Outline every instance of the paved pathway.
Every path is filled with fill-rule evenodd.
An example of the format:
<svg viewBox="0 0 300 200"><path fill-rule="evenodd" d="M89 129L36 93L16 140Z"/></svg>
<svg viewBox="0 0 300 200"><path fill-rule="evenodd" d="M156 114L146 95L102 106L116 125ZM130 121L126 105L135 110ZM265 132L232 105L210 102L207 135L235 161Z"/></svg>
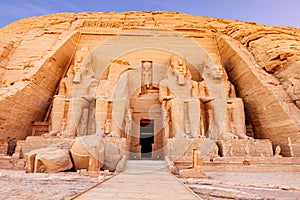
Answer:
<svg viewBox="0 0 300 200"><path fill-rule="evenodd" d="M164 161L142 160L131 160L127 162L126 171L115 176L109 180L103 183L87 192L76 198L78 200L94 200L99 199L108 200L156 200L154 199L163 200L194 200L201 199L191 192L188 188L178 181L176 177L171 174L166 170Z"/></svg>

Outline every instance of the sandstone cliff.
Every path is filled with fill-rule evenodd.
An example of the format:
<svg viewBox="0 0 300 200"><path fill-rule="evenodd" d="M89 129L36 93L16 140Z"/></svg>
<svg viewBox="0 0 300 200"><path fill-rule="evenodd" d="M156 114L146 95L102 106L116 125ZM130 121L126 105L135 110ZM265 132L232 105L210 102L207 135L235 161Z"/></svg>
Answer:
<svg viewBox="0 0 300 200"><path fill-rule="evenodd" d="M52 98L56 91L57 86L72 61L73 56L78 46L87 45L93 48L106 39L123 31L144 28L156 28L173 30L181 33L194 40L202 46L215 61L223 64L227 71L230 79L236 87L239 96L244 98L247 118L253 124L256 138L270 138L275 145L281 144L284 155L289 155L289 149L286 138L290 137L296 146L300 144L300 29L291 27L267 26L254 23L194 16L175 12L160 11L156 12L93 13L60 13L46 16L23 19L0 29L0 138L14 137L23 138L31 134L32 125L33 121L46 121L49 108ZM300 147L296 153L300 155Z"/></svg>

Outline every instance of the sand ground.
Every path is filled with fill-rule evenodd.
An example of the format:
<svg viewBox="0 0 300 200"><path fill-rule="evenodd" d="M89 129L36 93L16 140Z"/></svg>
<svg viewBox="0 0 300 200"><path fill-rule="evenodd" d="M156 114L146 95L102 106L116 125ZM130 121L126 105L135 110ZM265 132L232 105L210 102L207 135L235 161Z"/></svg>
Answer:
<svg viewBox="0 0 300 200"><path fill-rule="evenodd" d="M191 189L204 199L285 199L287 200L300 199L300 172L208 172L205 174L210 175L211 179L182 179L182 181L188 185Z"/></svg>
<svg viewBox="0 0 300 200"><path fill-rule="evenodd" d="M212 179L180 179L182 181L201 197L204 199L283 199L289 200L296 199L300 199L300 173L294 172L206 172ZM97 178L93 178L79 174L75 172L65 172L49 174L43 174L39 173L35 174L22 171L12 170L0 170L0 199L10 200L15 199L22 199L38 200L36 199L51 200L66 199L91 187L102 181Z"/></svg>

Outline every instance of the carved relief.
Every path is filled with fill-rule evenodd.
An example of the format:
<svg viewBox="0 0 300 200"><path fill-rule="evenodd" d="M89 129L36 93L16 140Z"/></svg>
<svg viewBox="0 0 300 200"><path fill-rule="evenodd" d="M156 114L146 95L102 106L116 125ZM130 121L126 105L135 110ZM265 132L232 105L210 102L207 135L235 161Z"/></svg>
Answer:
<svg viewBox="0 0 300 200"><path fill-rule="evenodd" d="M147 94L147 90L150 89L152 89L152 82L153 80L152 75L153 77L152 61L142 61L142 90L141 88L142 94Z"/></svg>
<svg viewBox="0 0 300 200"><path fill-rule="evenodd" d="M145 21L103 21L89 20L85 20L82 25L84 26L82 27L89 27L106 28L112 28L135 27L141 27L145 26Z"/></svg>
<svg viewBox="0 0 300 200"><path fill-rule="evenodd" d="M126 136L131 134L132 117L133 112L133 108L128 108L126 114L124 122L125 126L124 124L124 128L125 136L123 137L128 137Z"/></svg>
<svg viewBox="0 0 300 200"><path fill-rule="evenodd" d="M107 108L107 116L105 122L104 133L107 135L111 133L112 119L112 101L108 101Z"/></svg>

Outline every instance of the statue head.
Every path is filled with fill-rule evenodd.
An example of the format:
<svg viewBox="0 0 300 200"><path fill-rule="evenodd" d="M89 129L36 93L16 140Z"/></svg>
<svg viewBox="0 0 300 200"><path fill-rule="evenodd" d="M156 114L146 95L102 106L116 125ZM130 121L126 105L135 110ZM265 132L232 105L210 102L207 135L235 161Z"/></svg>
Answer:
<svg viewBox="0 0 300 200"><path fill-rule="evenodd" d="M218 82L221 81L227 81L228 79L227 73L226 72L222 65L216 65L210 66L206 64L205 64L203 68L203 70L204 74L202 75L206 74L206 76L210 76L212 79L213 80Z"/></svg>
<svg viewBox="0 0 300 200"><path fill-rule="evenodd" d="M186 62L186 60L176 55L173 55L170 59L169 65L170 67L173 71L175 75L180 75L184 77L188 76L187 75L188 70Z"/></svg>
<svg viewBox="0 0 300 200"><path fill-rule="evenodd" d="M87 62L84 67L84 65L83 65L85 60L89 57L88 56L90 53L88 46L83 46L82 48L78 50L75 54L74 60L74 64L73 68L75 76L74 81L74 83L79 83L81 80L81 75L85 72L86 74L88 69L87 66Z"/></svg>
<svg viewBox="0 0 300 200"><path fill-rule="evenodd" d="M151 65L152 67L152 62L150 61L143 61L142 66L145 67L143 68L147 70L150 69Z"/></svg>
<svg viewBox="0 0 300 200"><path fill-rule="evenodd" d="M217 65L211 69L211 74L213 79L216 80L222 80L224 78L223 67L218 65Z"/></svg>

